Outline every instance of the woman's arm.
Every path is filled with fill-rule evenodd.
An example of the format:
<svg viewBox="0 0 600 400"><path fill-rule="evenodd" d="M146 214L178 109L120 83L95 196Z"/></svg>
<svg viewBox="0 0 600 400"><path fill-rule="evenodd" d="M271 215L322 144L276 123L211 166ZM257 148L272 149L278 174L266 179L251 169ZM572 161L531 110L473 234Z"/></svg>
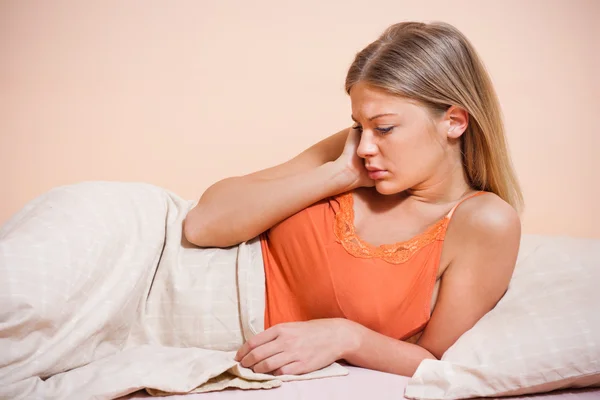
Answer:
<svg viewBox="0 0 600 400"><path fill-rule="evenodd" d="M349 321L348 322L352 325L347 328L349 333L355 338L342 354L341 358L353 365L375 370L406 376L412 376L421 362L425 359L438 359L426 349L416 344L405 342L392 338L371 330L359 324Z"/></svg>
<svg viewBox="0 0 600 400"><path fill-rule="evenodd" d="M359 339L354 340L355 345L347 348L344 358L350 363L359 366L408 376L412 376L423 359L439 359L460 336L470 329L488 312L495 306L507 290L516 262L521 234L519 217L515 210L495 195L485 195L466 203L455 212L447 236L444 251L452 251L451 262L441 278L440 290L432 316L416 345L389 338L360 326L352 326L348 330Z"/></svg>
<svg viewBox="0 0 600 400"><path fill-rule="evenodd" d="M409 343L388 337L349 320L336 318L281 324L272 327L250 339L239 350L235 358L246 367L250 367L256 372L272 372L276 374L302 374L322 368L339 359L344 359L351 364L376 370L408 376L412 376L423 359L439 359L455 341L496 305L507 289L514 269L520 241L520 223L517 213L494 194L478 197L466 203L455 212L447 236L444 251L451 251L451 260L442 277L438 298L430 321L416 344Z"/></svg>
<svg viewBox="0 0 600 400"><path fill-rule="evenodd" d="M463 334L474 326L485 314L491 310L504 295L509 285L515 266L518 254L521 236L521 224L517 212L508 204L494 194L486 194L464 203L454 214L446 235L444 250L449 252L451 262L442 275L438 297L430 321L417 343L439 358Z"/></svg>
<svg viewBox="0 0 600 400"><path fill-rule="evenodd" d="M188 241L202 247L227 247L255 237L279 222L308 206L324 198L351 189L353 177L344 163L334 161L339 159L349 136L349 129L345 129L314 145L286 163L241 177L234 177L221 180L207 189L195 207L188 213L184 225L184 232Z"/></svg>

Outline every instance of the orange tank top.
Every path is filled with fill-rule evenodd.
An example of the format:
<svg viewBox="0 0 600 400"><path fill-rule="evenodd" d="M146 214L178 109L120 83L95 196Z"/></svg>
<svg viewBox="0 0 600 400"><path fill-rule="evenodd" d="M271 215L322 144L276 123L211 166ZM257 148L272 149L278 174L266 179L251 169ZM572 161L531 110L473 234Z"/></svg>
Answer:
<svg viewBox="0 0 600 400"><path fill-rule="evenodd" d="M461 201L443 218L429 227L425 232L408 241L375 247L361 240L355 233L354 224L353 196L348 192L318 202L288 218L261 235L261 245L264 262L266 285L265 329L280 323L325 318L346 318L387 336L404 340L423 330L430 317L430 308L445 235L452 214Z"/></svg>

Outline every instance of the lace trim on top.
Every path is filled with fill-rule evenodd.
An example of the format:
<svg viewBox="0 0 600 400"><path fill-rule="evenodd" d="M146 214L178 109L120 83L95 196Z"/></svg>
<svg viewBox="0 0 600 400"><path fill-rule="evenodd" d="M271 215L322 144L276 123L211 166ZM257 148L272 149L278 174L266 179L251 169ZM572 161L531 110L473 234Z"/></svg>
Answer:
<svg viewBox="0 0 600 400"><path fill-rule="evenodd" d="M398 264L403 263L410 259L414 254L429 244L437 240L443 240L446 229L450 216L448 215L432 225L424 232L409 240L392 244L383 244L379 246L374 246L366 242L356 235L354 224L353 198L351 192L348 192L334 197L340 203L340 210L335 216L334 229L334 233L337 238L345 249L353 256L361 258L380 258L387 262L394 264Z"/></svg>

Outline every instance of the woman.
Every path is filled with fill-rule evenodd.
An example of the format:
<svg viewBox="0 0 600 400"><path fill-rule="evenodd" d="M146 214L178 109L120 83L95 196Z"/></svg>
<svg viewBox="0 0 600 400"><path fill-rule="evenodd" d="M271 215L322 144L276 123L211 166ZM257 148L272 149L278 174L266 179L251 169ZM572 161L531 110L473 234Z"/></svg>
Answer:
<svg viewBox="0 0 600 400"><path fill-rule="evenodd" d="M471 44L457 29L447 24L406 22L393 25L357 55L347 74L346 89L351 98L353 126L325 139L284 164L242 177L225 179L210 187L185 219L185 238L201 247L227 247L261 235L266 281L265 331L246 342L237 352L236 359L256 372L280 374L299 374L317 370L341 358L357 366L410 376L424 358L439 359L450 346L496 304L507 289L515 265L520 239L519 208L523 199L507 151L499 105L491 81Z"/></svg>

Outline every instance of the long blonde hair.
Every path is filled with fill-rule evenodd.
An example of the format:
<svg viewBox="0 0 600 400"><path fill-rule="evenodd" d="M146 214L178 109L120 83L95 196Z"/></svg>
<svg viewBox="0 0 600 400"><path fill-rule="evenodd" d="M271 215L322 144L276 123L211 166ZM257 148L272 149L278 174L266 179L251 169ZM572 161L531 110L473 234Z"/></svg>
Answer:
<svg viewBox="0 0 600 400"><path fill-rule="evenodd" d="M452 105L461 107L469 113L469 124L461 139L462 162L469 184L475 189L493 192L519 211L523 205L523 195L509 156L499 102L489 75L471 43L460 31L451 25L443 22L424 23L418 22L401 22L391 26L377 39L357 54L347 74L345 86L347 93L359 80L389 92L416 100L423 104L435 115L441 115Z"/></svg>

